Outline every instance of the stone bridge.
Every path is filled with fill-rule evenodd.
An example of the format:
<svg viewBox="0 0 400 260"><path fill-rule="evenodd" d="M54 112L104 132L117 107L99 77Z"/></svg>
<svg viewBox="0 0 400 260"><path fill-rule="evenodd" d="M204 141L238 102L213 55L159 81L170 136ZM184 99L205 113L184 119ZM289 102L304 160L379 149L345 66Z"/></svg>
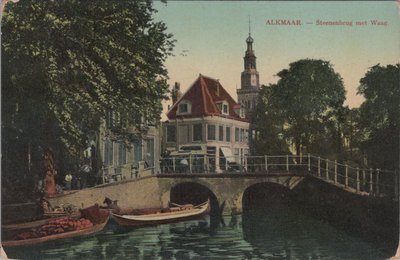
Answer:
<svg viewBox="0 0 400 260"><path fill-rule="evenodd" d="M286 156L269 156L248 157L244 159L245 163L244 171L238 172L212 173L174 173L140 174L138 178L119 181L77 191L69 191L64 194L49 199L51 205L72 204L80 208L89 206L95 203L102 204L105 196L117 201L120 207L138 208L161 207L166 207L169 201L173 201L173 194L179 193L179 189L184 188L184 196L196 197L197 193L200 189L204 200L210 198L214 206L224 204L224 213L241 212L243 208L243 196L246 191L253 186L259 184L279 185L284 189L290 190L294 188L307 176L319 179L350 193L362 196L372 196L393 195L398 191L393 188L395 181L388 175L379 170L353 168L349 166L317 157L309 156L301 158L286 155Z"/></svg>
<svg viewBox="0 0 400 260"><path fill-rule="evenodd" d="M120 207L142 208L155 207L167 207L170 200L171 202L171 192L177 187L181 185L196 185L209 197L220 205L225 201L224 213L241 212L243 195L248 188L256 184L265 183L270 183L279 185L287 189L292 189L305 178L305 174L281 172L283 173L255 174L189 174L163 174L150 176L108 184L77 191L72 191L56 197L49 198L51 205L72 204L79 208L86 207L95 203L102 204L106 196L118 201Z"/></svg>

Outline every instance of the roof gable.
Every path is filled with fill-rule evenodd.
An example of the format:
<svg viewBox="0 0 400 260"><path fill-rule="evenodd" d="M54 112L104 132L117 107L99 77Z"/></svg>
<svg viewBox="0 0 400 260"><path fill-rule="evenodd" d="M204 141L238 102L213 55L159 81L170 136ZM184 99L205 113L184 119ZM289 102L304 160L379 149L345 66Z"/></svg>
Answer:
<svg viewBox="0 0 400 260"><path fill-rule="evenodd" d="M174 119L178 117L189 118L207 116L219 116L226 117L242 121L247 121L235 113L234 109L238 107L238 105L235 101L217 80L204 76L200 74L196 81L192 85L173 106L167 113L167 117L170 119ZM184 101L189 101L191 104L191 113L189 114L180 115L178 111L179 104ZM229 114L223 114L218 105L218 104L224 101L228 102L229 108Z"/></svg>

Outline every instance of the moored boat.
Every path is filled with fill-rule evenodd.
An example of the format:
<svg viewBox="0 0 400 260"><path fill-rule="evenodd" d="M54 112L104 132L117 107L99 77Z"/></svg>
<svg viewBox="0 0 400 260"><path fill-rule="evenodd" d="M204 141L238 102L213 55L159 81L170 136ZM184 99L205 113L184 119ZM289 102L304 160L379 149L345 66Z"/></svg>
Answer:
<svg viewBox="0 0 400 260"><path fill-rule="evenodd" d="M163 224L170 223L178 222L200 218L208 214L210 210L210 202L208 199L207 201L198 205L194 206L190 204L185 205L181 205L172 203L173 206L168 208L155 210L135 210L131 212L127 212L125 213L123 209L120 214L111 213L112 218L121 226L131 226L138 227L142 226Z"/></svg>
<svg viewBox="0 0 400 260"><path fill-rule="evenodd" d="M79 219L81 215L82 214L78 211L68 215L64 214L57 216L44 216L44 218L26 222L7 224L2 224L1 226L2 230L19 230L23 229L34 228L39 226L44 225L50 221L61 219L65 218L66 217L73 219Z"/></svg>
<svg viewBox="0 0 400 260"><path fill-rule="evenodd" d="M15 246L32 245L65 238L69 238L92 234L102 230L105 226L109 218L109 211L100 209L98 205L97 204L84 209L80 209L81 217L80 219L75 219L67 217L49 219L46 223L38 222L37 226L26 228L11 230L3 236L2 246L7 247Z"/></svg>

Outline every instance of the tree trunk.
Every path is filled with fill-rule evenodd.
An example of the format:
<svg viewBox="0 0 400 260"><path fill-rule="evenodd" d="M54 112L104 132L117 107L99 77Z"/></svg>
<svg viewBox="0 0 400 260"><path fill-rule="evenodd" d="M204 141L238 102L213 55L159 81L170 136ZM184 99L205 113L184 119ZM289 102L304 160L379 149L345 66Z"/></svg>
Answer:
<svg viewBox="0 0 400 260"><path fill-rule="evenodd" d="M44 154L44 160L45 180L45 191L46 197L50 197L55 195L56 193L56 186L55 177L56 173L55 172L54 161L54 157L53 152L49 149L47 149Z"/></svg>

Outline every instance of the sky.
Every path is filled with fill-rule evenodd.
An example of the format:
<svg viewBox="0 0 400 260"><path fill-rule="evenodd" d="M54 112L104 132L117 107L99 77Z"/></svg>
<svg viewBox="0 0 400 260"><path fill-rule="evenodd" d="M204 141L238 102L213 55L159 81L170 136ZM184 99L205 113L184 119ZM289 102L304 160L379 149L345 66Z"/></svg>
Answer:
<svg viewBox="0 0 400 260"><path fill-rule="evenodd" d="M154 18L165 22L168 28L167 32L173 34L176 41L174 55L167 59L166 66L169 72L169 83L180 82L182 91L187 90L196 79L200 73L219 80L223 87L237 100L236 89L240 87L240 76L243 69L243 59L246 48L246 39L249 33L249 17L251 32L254 42L253 46L257 60L257 69L260 75L260 84L276 83L279 78L275 75L283 69L288 68L290 63L305 58L329 60L335 71L341 75L346 89L346 104L350 107L359 107L364 98L356 93L359 82L371 66L378 64L385 65L398 63L400 56L400 27L399 12L396 2L388 1L383 2L373 1L206 1L168 1L167 3L155 2L154 6L158 11ZM268 25L266 21L275 19L286 20L301 20L301 26ZM342 25L318 25L318 20L325 22L352 22L352 26ZM384 21L387 25L372 25L372 20ZM355 24L361 22L360 26Z"/></svg>

